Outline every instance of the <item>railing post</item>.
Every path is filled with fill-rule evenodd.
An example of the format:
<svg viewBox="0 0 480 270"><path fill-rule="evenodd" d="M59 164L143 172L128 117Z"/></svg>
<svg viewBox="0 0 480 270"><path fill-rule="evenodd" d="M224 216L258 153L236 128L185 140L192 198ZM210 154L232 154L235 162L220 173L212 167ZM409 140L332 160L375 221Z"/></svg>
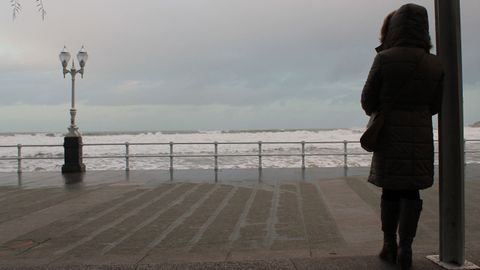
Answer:
<svg viewBox="0 0 480 270"><path fill-rule="evenodd" d="M21 152L22 146L21 144L17 144L17 173L22 173L22 154Z"/></svg>
<svg viewBox="0 0 480 270"><path fill-rule="evenodd" d="M464 166L468 165L467 164L467 157L466 142L468 142L464 139L463 143L464 159Z"/></svg>
<svg viewBox="0 0 480 270"><path fill-rule="evenodd" d="M344 140L343 142L344 146L344 176L347 177L348 175L348 141Z"/></svg>
<svg viewBox="0 0 480 270"><path fill-rule="evenodd" d="M169 157L170 159L170 163L169 170L172 171L173 171L174 167L173 169L173 147L174 143L172 142L169 143L170 153Z"/></svg>
<svg viewBox="0 0 480 270"><path fill-rule="evenodd" d="M258 165L258 169L262 169L263 165L262 167L262 141L258 141L258 163L259 161Z"/></svg>
<svg viewBox="0 0 480 270"><path fill-rule="evenodd" d="M131 170L129 168L129 142L126 142L125 145L125 163L126 161L125 167L126 165L125 170L127 171Z"/></svg>
<svg viewBox="0 0 480 270"><path fill-rule="evenodd" d="M215 141L214 144L214 170L217 171L218 171L218 142Z"/></svg>
<svg viewBox="0 0 480 270"><path fill-rule="evenodd" d="M305 169L305 141L302 141L301 144L301 151L302 165L302 169Z"/></svg>

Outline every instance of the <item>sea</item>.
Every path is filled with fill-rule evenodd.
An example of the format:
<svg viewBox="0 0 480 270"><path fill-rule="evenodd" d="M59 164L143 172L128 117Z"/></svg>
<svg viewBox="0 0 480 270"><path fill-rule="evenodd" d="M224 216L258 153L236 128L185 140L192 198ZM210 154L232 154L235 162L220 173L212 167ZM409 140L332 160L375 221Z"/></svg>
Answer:
<svg viewBox="0 0 480 270"><path fill-rule="evenodd" d="M213 169L215 165L213 155L215 150L213 144L203 144L218 142L217 151L218 155L241 155L239 156L218 157L217 164L219 169L257 168L259 164L259 156L240 156L244 155L258 155L258 142L262 141L262 168L297 168L302 166L301 150L303 146L298 142L305 141L305 167L341 167L345 166L344 151L344 141L348 141L347 148L348 153L347 160L348 167L362 167L370 165L371 155L363 150L358 142L364 128L346 128L344 129L306 129L284 130L240 130L206 131L110 132L86 132L82 134L84 162L88 170L124 170L126 166L125 154L126 150L125 143L129 142L129 169L134 170L156 170L169 169L170 157L150 157L156 155L170 155L170 148L169 144L155 145L155 143L201 143L199 144L174 144L174 154L173 165L174 169ZM16 172L18 167L18 144L22 145L21 150L22 159L21 164L22 171L60 171L63 161L63 147L64 133L0 133L0 172ZM480 128L465 127L464 132L466 142L466 163L480 163ZM237 144L247 142L255 144ZM439 144L435 143L436 152ZM203 155L210 155L210 157L200 157ZM101 145L103 144L119 144L117 145ZM435 140L438 132L435 130ZM291 154L298 156L287 156Z"/></svg>

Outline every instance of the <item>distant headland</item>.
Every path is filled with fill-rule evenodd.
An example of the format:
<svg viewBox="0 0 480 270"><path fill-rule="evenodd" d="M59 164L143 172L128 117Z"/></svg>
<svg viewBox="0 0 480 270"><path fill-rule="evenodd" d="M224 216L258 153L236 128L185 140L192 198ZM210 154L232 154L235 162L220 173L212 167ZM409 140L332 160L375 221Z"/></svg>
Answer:
<svg viewBox="0 0 480 270"><path fill-rule="evenodd" d="M470 126L473 127L480 127L480 121L478 121L474 123Z"/></svg>

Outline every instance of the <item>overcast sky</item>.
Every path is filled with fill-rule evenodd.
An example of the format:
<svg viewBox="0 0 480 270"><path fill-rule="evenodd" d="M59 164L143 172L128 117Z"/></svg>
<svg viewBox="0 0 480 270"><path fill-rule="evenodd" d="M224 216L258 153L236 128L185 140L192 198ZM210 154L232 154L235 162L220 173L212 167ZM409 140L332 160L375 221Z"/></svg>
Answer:
<svg viewBox="0 0 480 270"><path fill-rule="evenodd" d="M64 45L75 55L84 44L89 54L84 78L77 77L77 122L81 131L164 130L194 130L296 128L334 128L363 126L367 119L359 105L361 90L375 54L374 49L378 44L378 32L385 15L408 1L358 0L111 0L44 0L47 15L44 22L36 11L34 1L22 0L23 10L13 22L9 1L4 0L0 13L0 132L27 131L65 131L69 123L70 91L71 83L69 75L64 80L58 56ZM464 77L465 123L470 124L480 120L480 56L477 51L480 46L480 0L462 0L462 25ZM414 2L425 6L429 10L431 34L434 39L434 0Z"/></svg>

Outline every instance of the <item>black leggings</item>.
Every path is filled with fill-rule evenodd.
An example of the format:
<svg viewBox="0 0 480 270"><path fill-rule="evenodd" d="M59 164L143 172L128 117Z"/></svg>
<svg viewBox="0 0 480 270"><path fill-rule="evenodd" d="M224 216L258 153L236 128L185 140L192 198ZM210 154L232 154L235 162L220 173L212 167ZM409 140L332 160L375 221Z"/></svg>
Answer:
<svg viewBox="0 0 480 270"><path fill-rule="evenodd" d="M419 190L414 189L410 190L395 190L382 188L382 199L388 201L392 201L397 202L401 200L401 199L414 200L420 200L420 195Z"/></svg>

